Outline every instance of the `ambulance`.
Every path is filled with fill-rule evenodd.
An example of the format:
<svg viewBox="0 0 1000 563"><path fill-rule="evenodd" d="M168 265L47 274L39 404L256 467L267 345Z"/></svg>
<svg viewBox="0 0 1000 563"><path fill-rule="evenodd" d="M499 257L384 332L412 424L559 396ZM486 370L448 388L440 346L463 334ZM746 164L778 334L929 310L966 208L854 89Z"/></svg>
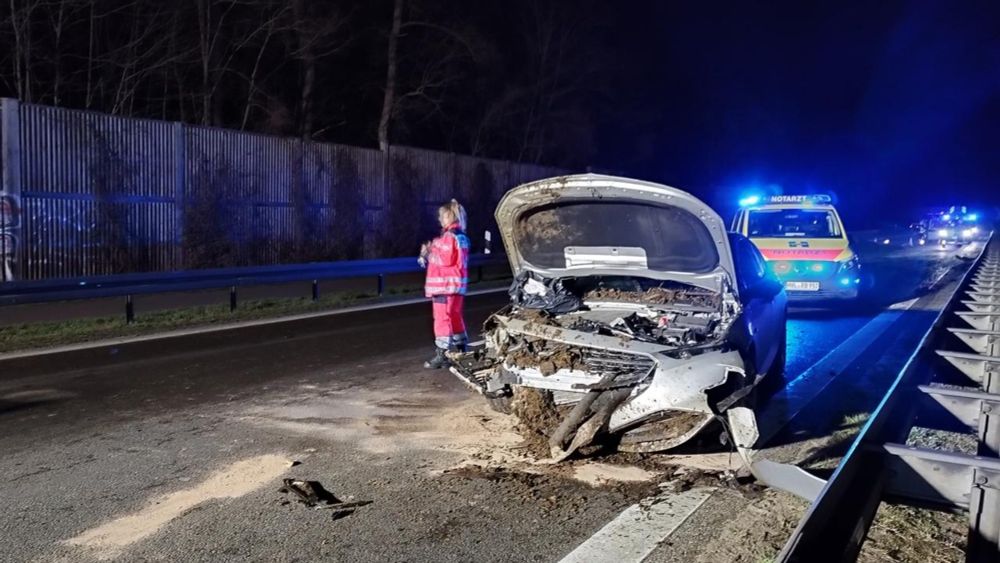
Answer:
<svg viewBox="0 0 1000 563"><path fill-rule="evenodd" d="M732 230L749 238L760 251L772 271L784 284L789 299L856 299L862 282L860 260L851 247L842 221L829 195L773 195L768 197L752 196L740 200L740 208L731 226Z"/></svg>

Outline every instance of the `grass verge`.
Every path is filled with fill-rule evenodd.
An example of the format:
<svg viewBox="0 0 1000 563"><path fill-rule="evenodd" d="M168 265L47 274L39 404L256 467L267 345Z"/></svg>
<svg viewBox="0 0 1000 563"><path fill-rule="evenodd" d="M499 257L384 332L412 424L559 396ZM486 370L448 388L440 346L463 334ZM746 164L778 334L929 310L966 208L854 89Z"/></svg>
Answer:
<svg viewBox="0 0 1000 563"><path fill-rule="evenodd" d="M401 286L389 289L382 298L371 292L349 291L330 293L315 301L308 298L276 298L240 301L237 310L230 312L228 304L198 306L147 312L137 315L133 323L127 324L122 315L0 327L0 353L96 341L105 339L146 335L181 329L226 324L306 313L333 310L350 306L378 303L422 295L422 286ZM505 287L510 280L492 280L471 285L472 290Z"/></svg>

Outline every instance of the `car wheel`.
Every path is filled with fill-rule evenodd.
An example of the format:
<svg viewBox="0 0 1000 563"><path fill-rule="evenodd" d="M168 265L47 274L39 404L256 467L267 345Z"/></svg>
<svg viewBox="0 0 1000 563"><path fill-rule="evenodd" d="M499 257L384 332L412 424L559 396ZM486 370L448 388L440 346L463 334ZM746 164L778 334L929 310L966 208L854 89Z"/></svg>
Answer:
<svg viewBox="0 0 1000 563"><path fill-rule="evenodd" d="M487 400L491 409L502 414L508 415L512 414L512 396L502 396L500 397L488 397Z"/></svg>

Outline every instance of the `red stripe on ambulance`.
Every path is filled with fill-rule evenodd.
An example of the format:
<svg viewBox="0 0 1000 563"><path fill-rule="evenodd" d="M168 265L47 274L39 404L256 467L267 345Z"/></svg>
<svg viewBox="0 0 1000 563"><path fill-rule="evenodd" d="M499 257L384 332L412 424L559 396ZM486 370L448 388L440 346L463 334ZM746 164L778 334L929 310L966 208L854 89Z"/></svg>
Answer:
<svg viewBox="0 0 1000 563"><path fill-rule="evenodd" d="M824 260L831 261L836 259L843 251L843 249L803 249L799 248L793 249L767 249L761 248L760 251L766 260Z"/></svg>

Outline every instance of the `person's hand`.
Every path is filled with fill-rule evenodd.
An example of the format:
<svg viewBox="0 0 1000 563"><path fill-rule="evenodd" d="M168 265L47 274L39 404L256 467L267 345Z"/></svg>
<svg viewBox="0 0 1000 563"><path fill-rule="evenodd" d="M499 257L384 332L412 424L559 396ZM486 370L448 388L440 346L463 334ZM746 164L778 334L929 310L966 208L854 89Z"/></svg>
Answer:
<svg viewBox="0 0 1000 563"><path fill-rule="evenodd" d="M421 246L420 251L418 258L418 264L424 269L427 265L427 259L429 252L429 243L424 242Z"/></svg>

